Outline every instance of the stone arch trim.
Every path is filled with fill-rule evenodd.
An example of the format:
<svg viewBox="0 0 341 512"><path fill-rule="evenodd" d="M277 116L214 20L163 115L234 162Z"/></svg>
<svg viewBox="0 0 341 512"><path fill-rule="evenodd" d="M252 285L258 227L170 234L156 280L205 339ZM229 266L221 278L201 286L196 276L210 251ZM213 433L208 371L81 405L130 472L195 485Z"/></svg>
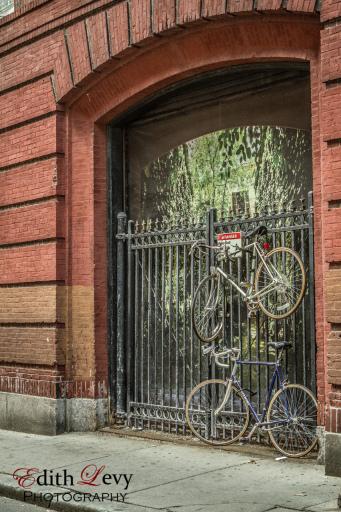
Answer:
<svg viewBox="0 0 341 512"><path fill-rule="evenodd" d="M293 21L314 18L318 19L317 0L311 0L242 0L124 0L66 28L54 70L56 97L58 101L66 101L97 80L100 72L120 66L122 59L133 58L139 55L147 46L160 44L162 40L214 22L230 23L232 28L241 19L249 16L265 23L277 16L285 18L289 17Z"/></svg>

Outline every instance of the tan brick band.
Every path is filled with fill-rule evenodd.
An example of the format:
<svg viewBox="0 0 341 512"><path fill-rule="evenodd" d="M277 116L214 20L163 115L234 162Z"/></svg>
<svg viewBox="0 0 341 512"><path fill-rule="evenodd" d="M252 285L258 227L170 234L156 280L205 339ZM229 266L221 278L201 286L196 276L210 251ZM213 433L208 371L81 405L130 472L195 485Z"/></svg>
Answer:
<svg viewBox="0 0 341 512"><path fill-rule="evenodd" d="M65 347L65 330L61 328L56 328L36 327L32 328L28 327L4 327L0 326L0 363L13 363L30 364L50 366L57 364L63 365L65 361L65 357L64 353Z"/></svg>
<svg viewBox="0 0 341 512"><path fill-rule="evenodd" d="M38 285L34 286L8 287L0 288L0 324L9 323L20 323L24 324L31 323L54 323L56 322L65 323L65 290L63 286L57 285Z"/></svg>
<svg viewBox="0 0 341 512"><path fill-rule="evenodd" d="M341 385L341 331L331 331L329 334L327 343L328 353L328 366L327 370L328 378L328 382L335 385Z"/></svg>

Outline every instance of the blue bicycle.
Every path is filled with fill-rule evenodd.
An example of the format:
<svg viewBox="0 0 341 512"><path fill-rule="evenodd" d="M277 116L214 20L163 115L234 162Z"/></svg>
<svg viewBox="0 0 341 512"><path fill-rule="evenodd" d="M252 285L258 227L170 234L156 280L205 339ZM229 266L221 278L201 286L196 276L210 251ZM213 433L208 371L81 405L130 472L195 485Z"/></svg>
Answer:
<svg viewBox="0 0 341 512"><path fill-rule="evenodd" d="M216 352L214 345L202 350L204 354L210 353L218 366L225 368L229 367L229 360L234 361L230 378L225 380L217 379L206 380L197 385L191 392L186 402L186 419L191 430L195 436L206 443L213 445L226 445L242 439L250 441L257 428L268 432L271 442L277 450L288 457L301 457L306 455L314 449L317 444L317 401L310 390L300 384L288 384L283 375L280 362L284 349L290 347L291 342L271 342L267 345L278 350L278 356L275 362L268 362L240 360L240 350L236 348ZM262 365L274 368L263 412L259 415L243 390L240 382L236 376L237 370L240 365ZM250 410L255 422L247 437L243 438L250 422ZM276 384L276 380L279 384L279 389L273 394Z"/></svg>

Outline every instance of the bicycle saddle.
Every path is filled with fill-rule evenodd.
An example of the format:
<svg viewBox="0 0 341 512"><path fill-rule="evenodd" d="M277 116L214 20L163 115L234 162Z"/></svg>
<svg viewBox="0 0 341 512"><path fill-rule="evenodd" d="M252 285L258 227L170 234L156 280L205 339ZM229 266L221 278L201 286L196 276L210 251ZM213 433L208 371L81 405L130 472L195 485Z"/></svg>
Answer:
<svg viewBox="0 0 341 512"><path fill-rule="evenodd" d="M247 238L251 238L257 235L266 235L268 231L267 227L263 225L261 225L256 228L249 231L244 234L245 237Z"/></svg>
<svg viewBox="0 0 341 512"><path fill-rule="evenodd" d="M286 341L282 341L280 342L268 342L267 345L271 347L273 347L277 349L282 349L280 348L286 347L288 348L292 346L292 342Z"/></svg>

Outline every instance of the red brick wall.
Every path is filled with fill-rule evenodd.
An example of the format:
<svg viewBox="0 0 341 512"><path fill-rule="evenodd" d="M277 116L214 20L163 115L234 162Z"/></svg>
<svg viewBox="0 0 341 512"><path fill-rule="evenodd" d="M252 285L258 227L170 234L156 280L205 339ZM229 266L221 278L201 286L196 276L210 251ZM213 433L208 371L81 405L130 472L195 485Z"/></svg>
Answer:
<svg viewBox="0 0 341 512"><path fill-rule="evenodd" d="M325 289L324 297L325 307L325 366L326 400L326 426L328 431L341 433L341 232L340 228L341 220L341 187L340 183L341 169L341 126L340 119L341 97L341 2L334 0L327 0L322 3L321 19L322 23L321 32L321 80L320 91L321 127L320 131L321 143L322 215L322 234Z"/></svg>
<svg viewBox="0 0 341 512"><path fill-rule="evenodd" d="M313 0L287 0L285 11L280 0L257 0L257 13L251 0L232 0L226 4L225 0L182 0L176 3L168 0L125 0L113 5L112 0L76 0L71 3L66 0L34 0L0 22L0 67L2 79L0 83L0 244L0 291L10 285L22 307L13 306L14 323L10 307L7 318L0 319L0 362L3 374L13 375L25 363L29 376L44 374L44 378L102 382L107 378L106 286L107 280L106 253L106 153L105 126L112 117L164 86L203 70L258 60L308 60L311 66L315 226L317 353L318 389L322 413L329 417L329 402L337 409L341 383L335 380L340 367L335 351L334 335L341 323L331 304L339 288L329 289L328 282L336 278L341 255L338 227L339 217L339 173L341 164L340 125L336 115L340 98L341 58L339 27L333 20L340 16L340 2L324 0L320 24ZM22 301L20 294L32 286L43 302L52 300L46 293L46 285L63 289L63 300L53 306L64 311L37 321L29 302ZM96 394L96 387L86 385L84 389ZM42 313L45 309L38 300L37 307ZM52 331L47 344L46 329ZM24 348L21 355L17 349L18 344ZM31 338L32 352L27 354Z"/></svg>

